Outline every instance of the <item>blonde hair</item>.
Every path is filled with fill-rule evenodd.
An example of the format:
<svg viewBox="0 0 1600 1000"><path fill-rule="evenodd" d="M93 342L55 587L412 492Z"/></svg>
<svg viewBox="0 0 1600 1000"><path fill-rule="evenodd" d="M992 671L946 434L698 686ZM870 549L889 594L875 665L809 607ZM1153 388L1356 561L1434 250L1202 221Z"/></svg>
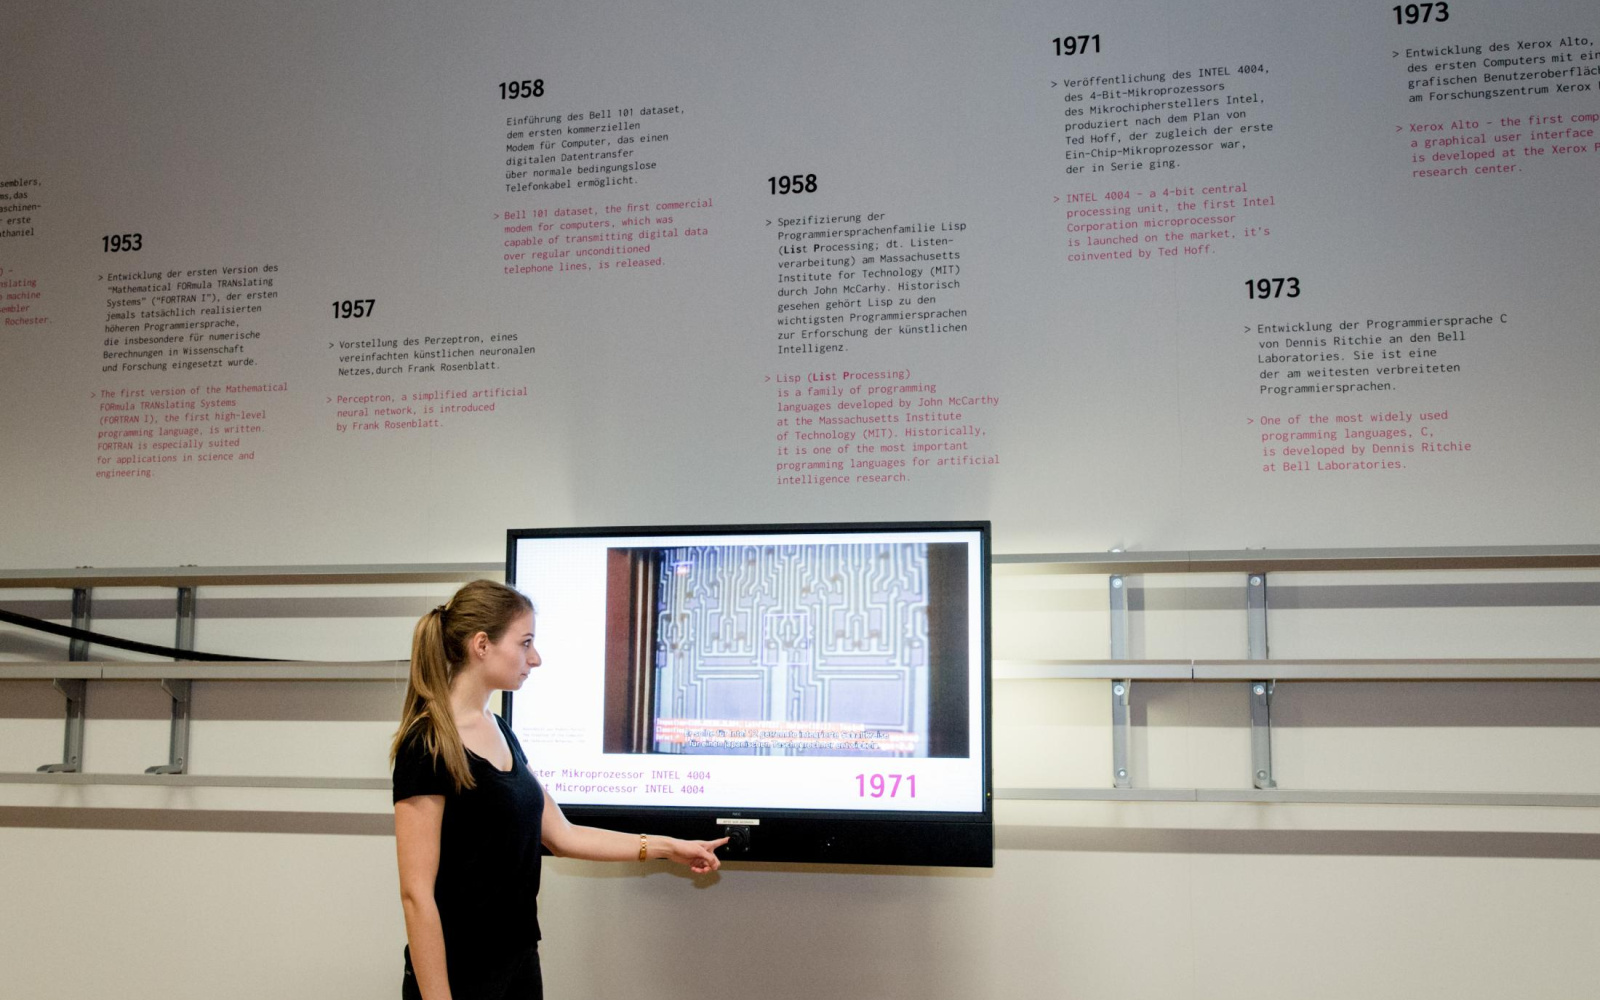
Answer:
<svg viewBox="0 0 1600 1000"><path fill-rule="evenodd" d="M461 587L448 602L425 613L414 628L409 676L400 725L391 745L390 762L392 767L403 745L416 738L436 762L442 759L459 792L474 787L465 749L453 716L449 695L451 684L467 662L467 644L477 633L485 633L491 642L498 642L516 618L532 610L530 599L512 587L489 580L475 580Z"/></svg>

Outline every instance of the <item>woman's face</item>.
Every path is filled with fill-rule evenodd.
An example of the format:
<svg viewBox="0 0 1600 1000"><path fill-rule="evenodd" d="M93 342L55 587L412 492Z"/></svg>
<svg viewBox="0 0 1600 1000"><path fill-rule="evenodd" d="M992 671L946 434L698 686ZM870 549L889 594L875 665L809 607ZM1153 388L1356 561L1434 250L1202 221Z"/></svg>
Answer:
<svg viewBox="0 0 1600 1000"><path fill-rule="evenodd" d="M491 688L514 691L520 688L531 670L541 664L541 659L534 646L534 615L528 611L515 618L499 640L488 645L484 658L484 669Z"/></svg>

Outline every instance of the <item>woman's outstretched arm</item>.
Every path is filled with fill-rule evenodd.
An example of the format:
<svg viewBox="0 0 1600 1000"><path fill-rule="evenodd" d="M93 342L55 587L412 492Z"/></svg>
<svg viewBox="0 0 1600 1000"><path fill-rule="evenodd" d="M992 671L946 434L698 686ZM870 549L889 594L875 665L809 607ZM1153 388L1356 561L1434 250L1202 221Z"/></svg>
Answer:
<svg viewBox="0 0 1600 1000"><path fill-rule="evenodd" d="M547 793L541 828L541 841L554 855L589 860L612 861L640 860L641 848L645 859L666 859L687 866L696 873L710 872L720 867L720 861L713 851L727 842L727 837L714 841L688 840L662 836L634 834L570 824L557 804Z"/></svg>

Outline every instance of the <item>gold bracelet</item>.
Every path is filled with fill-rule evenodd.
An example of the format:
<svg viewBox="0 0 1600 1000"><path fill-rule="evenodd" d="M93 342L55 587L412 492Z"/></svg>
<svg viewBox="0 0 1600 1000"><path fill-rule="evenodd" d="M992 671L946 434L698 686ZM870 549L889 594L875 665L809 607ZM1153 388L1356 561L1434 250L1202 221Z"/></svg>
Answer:
<svg viewBox="0 0 1600 1000"><path fill-rule="evenodd" d="M647 860L647 838L645 834L640 834L640 843L638 859L642 862Z"/></svg>

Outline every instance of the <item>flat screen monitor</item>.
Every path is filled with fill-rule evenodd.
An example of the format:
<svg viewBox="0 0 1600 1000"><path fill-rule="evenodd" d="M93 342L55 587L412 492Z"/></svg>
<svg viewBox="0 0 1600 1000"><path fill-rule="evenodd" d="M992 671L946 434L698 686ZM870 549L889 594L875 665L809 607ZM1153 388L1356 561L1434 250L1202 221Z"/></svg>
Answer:
<svg viewBox="0 0 1600 1000"><path fill-rule="evenodd" d="M537 776L573 822L703 839L731 836L721 856L732 860L989 867L992 863L989 538L987 521L511 530L508 534L507 580L534 601L540 666L504 708Z"/></svg>

